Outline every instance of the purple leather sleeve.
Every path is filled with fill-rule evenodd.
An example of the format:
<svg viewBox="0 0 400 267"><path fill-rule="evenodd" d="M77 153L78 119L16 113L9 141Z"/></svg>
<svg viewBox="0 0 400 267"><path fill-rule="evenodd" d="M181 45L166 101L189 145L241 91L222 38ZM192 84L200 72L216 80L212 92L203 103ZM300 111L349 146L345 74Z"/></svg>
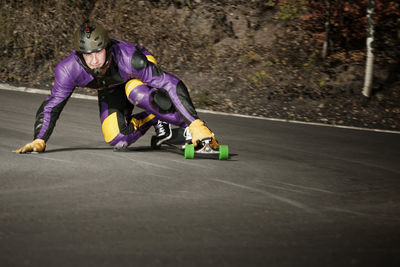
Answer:
<svg viewBox="0 0 400 267"><path fill-rule="evenodd" d="M77 61L75 53L72 53L71 55L62 61L56 66L54 84L52 88L51 93L44 101L37 112L36 117L34 133L34 139L39 138L47 141L49 138L53 130L63 108L77 85L85 85L93 78L88 74L84 70Z"/></svg>

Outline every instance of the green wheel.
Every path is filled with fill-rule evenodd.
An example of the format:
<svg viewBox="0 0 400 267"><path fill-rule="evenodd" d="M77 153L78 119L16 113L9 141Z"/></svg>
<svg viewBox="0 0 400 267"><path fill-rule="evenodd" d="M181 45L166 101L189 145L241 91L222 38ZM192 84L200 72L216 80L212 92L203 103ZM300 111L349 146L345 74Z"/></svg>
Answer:
<svg viewBox="0 0 400 267"><path fill-rule="evenodd" d="M221 160L225 160L229 158L229 149L227 145L220 145L219 148L219 159Z"/></svg>
<svg viewBox="0 0 400 267"><path fill-rule="evenodd" d="M185 147L184 153L184 157L187 159L193 159L194 157L195 152L194 145L192 144L187 144Z"/></svg>

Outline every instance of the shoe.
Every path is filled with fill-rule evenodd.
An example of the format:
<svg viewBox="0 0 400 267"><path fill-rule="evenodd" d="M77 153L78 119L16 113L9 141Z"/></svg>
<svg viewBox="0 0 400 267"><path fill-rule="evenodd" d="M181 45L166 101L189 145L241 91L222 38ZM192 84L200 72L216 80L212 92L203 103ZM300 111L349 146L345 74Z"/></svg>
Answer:
<svg viewBox="0 0 400 267"><path fill-rule="evenodd" d="M189 129L189 127L186 127L183 133L183 137L185 138L185 146L184 144L183 148L188 144L192 144L192 137L191 133Z"/></svg>
<svg viewBox="0 0 400 267"><path fill-rule="evenodd" d="M159 146L164 142L170 139L171 139L172 135L171 125L169 123L158 120L157 124L155 125L154 126L156 132L156 136L155 137L157 140L156 145Z"/></svg>

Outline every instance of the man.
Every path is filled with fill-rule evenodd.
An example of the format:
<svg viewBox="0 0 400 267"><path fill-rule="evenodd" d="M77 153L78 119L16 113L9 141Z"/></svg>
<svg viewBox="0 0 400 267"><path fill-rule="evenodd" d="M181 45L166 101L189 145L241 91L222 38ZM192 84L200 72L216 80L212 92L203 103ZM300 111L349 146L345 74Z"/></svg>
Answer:
<svg viewBox="0 0 400 267"><path fill-rule="evenodd" d="M165 72L158 66L154 57L143 47L131 43L109 38L108 33L100 24L92 24L87 22L81 25L74 35L74 51L57 65L55 72L55 80L51 93L44 101L37 111L34 129L34 140L21 148L13 151L17 153L36 152L43 152L62 110L76 86L98 89L98 99L102 131L106 142L116 149L122 149L127 147L147 132L151 125L155 127L158 145L171 138L171 124L184 128L195 147L204 138L212 138L211 145L214 149L218 148L218 144L213 134L199 118L191 100L187 89L183 82L175 76ZM134 105L146 110L140 113L132 115Z"/></svg>

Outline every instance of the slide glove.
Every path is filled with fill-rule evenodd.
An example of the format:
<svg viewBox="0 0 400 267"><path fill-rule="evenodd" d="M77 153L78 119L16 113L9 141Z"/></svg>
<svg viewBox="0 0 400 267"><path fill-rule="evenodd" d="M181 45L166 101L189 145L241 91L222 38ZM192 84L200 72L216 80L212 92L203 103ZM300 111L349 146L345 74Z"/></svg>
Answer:
<svg viewBox="0 0 400 267"><path fill-rule="evenodd" d="M13 150L12 152L20 154L20 153L37 152L42 152L45 150L46 146L46 144L44 140L40 139L36 139L31 142L27 144L21 148L16 150Z"/></svg>
<svg viewBox="0 0 400 267"><path fill-rule="evenodd" d="M218 149L219 145L210 129L205 125L203 121L197 119L191 123L188 128L192 136L192 142L195 147L196 147L199 141L206 138L211 138L212 140L210 144L210 146L214 149Z"/></svg>

